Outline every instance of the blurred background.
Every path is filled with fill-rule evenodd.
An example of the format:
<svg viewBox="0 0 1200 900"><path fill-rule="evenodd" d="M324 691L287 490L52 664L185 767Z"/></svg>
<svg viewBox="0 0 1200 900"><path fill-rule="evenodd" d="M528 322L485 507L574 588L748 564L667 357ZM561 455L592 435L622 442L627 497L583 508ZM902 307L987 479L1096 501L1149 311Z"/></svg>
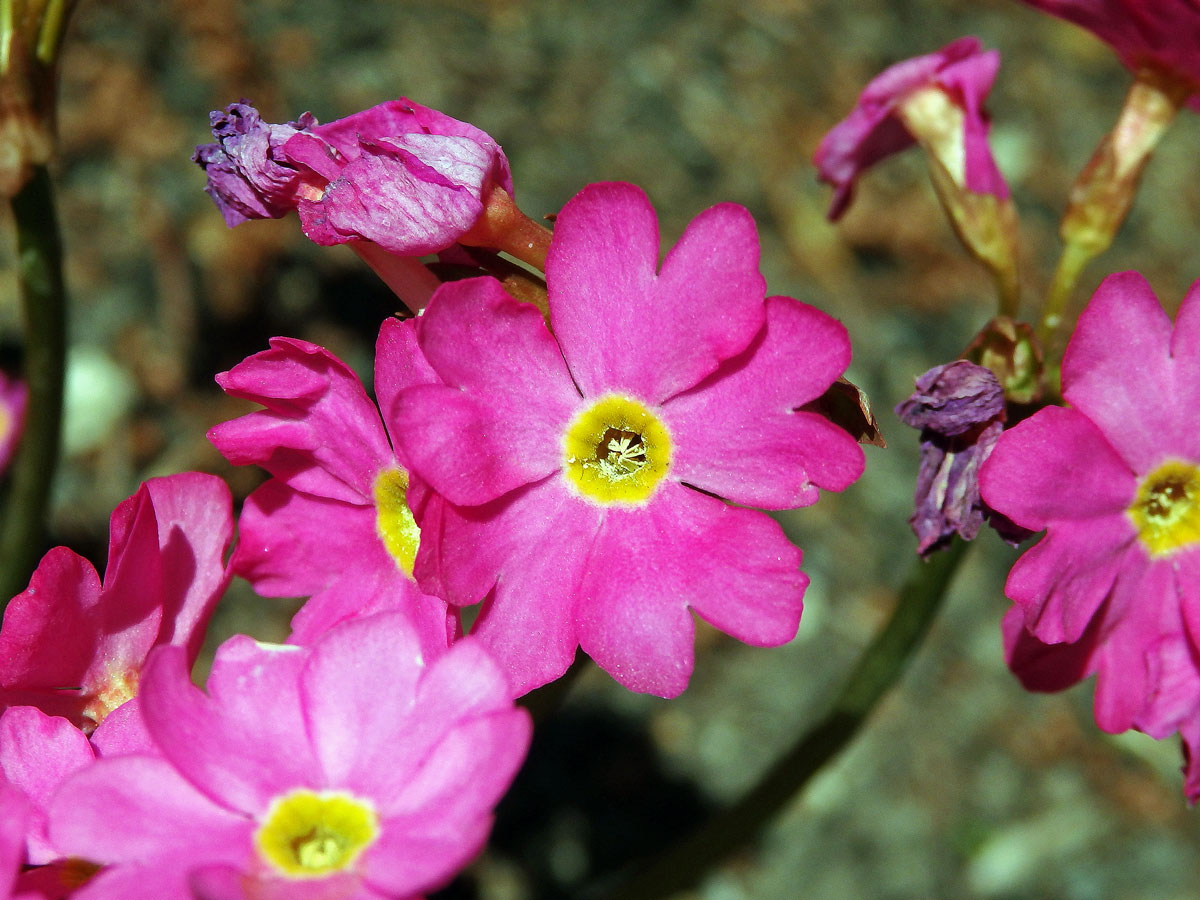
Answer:
<svg viewBox="0 0 1200 900"><path fill-rule="evenodd" d="M491 900L568 897L677 835L710 808L734 797L815 718L886 613L916 544L908 528L917 440L890 412L926 368L955 357L994 310L989 278L963 255L943 219L916 151L876 168L837 228L823 219L831 192L816 183L811 158L820 136L850 110L861 87L884 66L973 33L1004 56L991 103L994 149L1021 212L1027 311L1045 288L1057 251L1056 227L1068 186L1116 115L1131 78L1092 36L1008 0L486 0L407 2L316 0L85 0L77 11L63 57L59 183L73 317L65 459L56 497L53 537L103 564L109 511L144 478L194 468L225 476L240 500L263 475L228 466L206 441L206 429L251 407L224 397L212 379L280 333L322 343L369 377L374 332L399 305L347 249L312 246L292 218L225 228L189 155L207 136L208 112L244 96L275 122L309 110L326 122L403 94L484 128L506 148L520 206L532 216L555 212L587 181L626 180L642 185L657 207L666 248L698 211L720 200L745 204L758 219L769 290L811 302L845 321L856 349L850 377L869 391L890 448L867 448L868 474L848 492L783 517L813 579L798 639L784 648L755 651L702 626L695 678L683 698L670 702L628 694L594 669L583 674L560 712L539 729L530 763L502 810L492 848L445 896ZM753 898L1016 898L1181 900L1198 894L1200 824L1182 799L1178 742L1101 734L1092 723L1088 685L1059 696L1028 696L1003 666L999 637L1004 573L1016 554L987 533L977 543L926 646L858 741L798 799L755 847L709 875L690 897L718 900ZM1200 190L1195 171L1200 124L1186 111L1165 139L1117 245L1086 273L1079 304L1106 272L1139 268L1172 312L1195 276ZM239 583L218 614L210 644L237 630L278 640L296 604L256 599ZM0 279L0 354L15 359L21 337L13 277ZM12 222L5 222L0 268L13 271Z"/></svg>

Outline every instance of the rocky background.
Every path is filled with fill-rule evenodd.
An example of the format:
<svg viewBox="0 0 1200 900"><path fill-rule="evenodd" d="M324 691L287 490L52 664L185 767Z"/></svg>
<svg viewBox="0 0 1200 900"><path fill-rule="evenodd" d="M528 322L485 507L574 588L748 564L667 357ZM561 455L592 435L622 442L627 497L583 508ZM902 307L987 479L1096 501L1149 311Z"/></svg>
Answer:
<svg viewBox="0 0 1200 900"><path fill-rule="evenodd" d="M1057 251L1056 227L1068 186L1116 115L1130 78L1100 42L1011 0L535 0L407 2L316 0L84 0L64 51L59 178L73 317L66 457L57 495L53 537L103 562L108 512L144 478L190 468L220 473L242 498L263 476L229 467L204 439L207 427L250 409L223 396L212 379L279 333L321 343L368 374L374 332L398 304L346 248L322 249L304 240L294 219L225 228L188 156L207 136L208 111L245 96L276 122L310 109L325 122L403 94L483 127L504 145L513 166L519 204L531 215L553 213L587 181L626 180L642 185L658 208L666 247L704 206L730 200L749 206L759 223L770 290L814 303L846 321L856 350L850 376L869 390L890 448L868 448L868 474L846 493L784 517L813 581L798 639L784 649L752 650L705 629L692 688L673 703L627 694L596 670L585 671L560 712L539 729L531 762L501 812L492 849L445 896L489 900L569 897L691 825L707 809L737 795L817 714L891 605L915 543L907 527L917 443L890 411L927 367L954 357L993 311L989 279L964 256L942 218L917 153L894 159L871 173L839 227L823 220L830 191L816 183L811 157L820 136L850 109L862 85L887 64L975 33L1004 60L991 102L995 150L1021 211L1027 310L1045 288ZM1004 667L999 644L1003 574L1015 555L989 534L979 540L928 643L859 741L802 796L753 849L710 874L691 896L706 900L896 898L1019 900L1182 900L1198 894L1200 825L1182 798L1177 742L1101 734L1092 723L1088 687L1051 697L1026 695ZM1172 311L1199 270L1200 180L1194 178L1200 123L1186 112L1165 140L1118 244L1087 273L1080 301L1108 271L1140 268ZM214 624L213 644L236 630L278 639L295 604L258 599L237 584ZM20 329L12 276L0 281L0 355L16 355ZM13 269L11 222L4 225L0 269Z"/></svg>

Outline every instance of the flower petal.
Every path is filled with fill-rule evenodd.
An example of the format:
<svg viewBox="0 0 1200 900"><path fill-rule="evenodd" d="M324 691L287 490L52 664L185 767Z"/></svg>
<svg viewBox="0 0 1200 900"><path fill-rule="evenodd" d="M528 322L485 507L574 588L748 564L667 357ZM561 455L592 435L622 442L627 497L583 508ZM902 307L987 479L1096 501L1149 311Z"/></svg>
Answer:
<svg viewBox="0 0 1200 900"><path fill-rule="evenodd" d="M562 432L580 402L557 346L535 307L514 301L493 278L477 278L444 284L435 294L421 320L418 334L422 351L445 385L423 385L402 392L389 424L414 470L451 502L466 505L483 504L519 486L538 481L563 465Z"/></svg>
<svg viewBox="0 0 1200 900"><path fill-rule="evenodd" d="M861 475L865 462L863 452L849 434L818 415L797 409L820 396L844 370L850 359L850 343L841 323L814 308L785 297L767 299L767 324L746 351L727 361L699 386L667 401L662 408L675 445L672 461L672 477L740 504L779 509L810 505L818 499L817 487L841 491Z"/></svg>
<svg viewBox="0 0 1200 900"><path fill-rule="evenodd" d="M183 658L175 647L157 648L147 663L139 698L148 730L166 758L199 790L226 807L254 815L266 809L273 797L297 785L320 784L320 769L308 746L298 690L299 672L308 655L300 647L260 644L245 636L234 636L219 648L208 683L209 697L191 684Z"/></svg>
<svg viewBox="0 0 1200 900"><path fill-rule="evenodd" d="M374 475L395 461L374 404L368 398L357 376L342 362L320 346L288 338L272 338L271 349L254 355L215 379L228 394L257 402L268 408L213 427L208 438L235 465L257 463L299 491L354 503L370 499Z"/></svg>
<svg viewBox="0 0 1200 900"><path fill-rule="evenodd" d="M645 508L608 508L579 589L579 630L581 647L620 683L632 690L673 698L686 687L693 664L693 625L686 608L690 606L710 623L748 643L772 647L795 637L808 578L799 571L800 551L784 539L781 528L765 514L736 508L687 488L668 482Z"/></svg>
<svg viewBox="0 0 1200 900"><path fill-rule="evenodd" d="M1048 406L1002 434L979 473L980 493L985 503L1022 527L1037 531L1058 520L1088 521L1123 513L1134 500L1138 486L1135 476L1094 423L1076 410Z"/></svg>
<svg viewBox="0 0 1200 900"><path fill-rule="evenodd" d="M643 191L625 183L590 184L569 201L557 218L546 266L551 323L576 382L586 396L597 397L610 390L628 391L647 403L658 403L698 383L722 361L744 350L764 321L765 282L759 271L759 241L750 212L735 204L722 204L704 211L691 222L656 274L659 243L657 216Z"/></svg>
<svg viewBox="0 0 1200 900"><path fill-rule="evenodd" d="M1200 437L1189 416L1181 412L1176 387L1176 367L1170 357L1172 325L1146 280L1137 271L1111 274L1101 284L1081 316L1063 359L1062 378L1064 397L1094 423L1133 471L1143 475L1168 456L1200 460Z"/></svg>

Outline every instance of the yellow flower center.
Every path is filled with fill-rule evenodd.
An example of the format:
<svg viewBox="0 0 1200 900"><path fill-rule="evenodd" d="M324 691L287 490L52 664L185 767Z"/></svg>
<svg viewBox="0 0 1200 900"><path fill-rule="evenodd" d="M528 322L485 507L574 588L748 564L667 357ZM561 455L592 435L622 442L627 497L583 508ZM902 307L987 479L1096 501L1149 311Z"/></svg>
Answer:
<svg viewBox="0 0 1200 900"><path fill-rule="evenodd" d="M284 875L299 878L317 877L348 869L379 834L378 819L372 806L365 801L347 794L296 789L274 800L263 823L255 834L255 843L262 858Z"/></svg>
<svg viewBox="0 0 1200 900"><path fill-rule="evenodd" d="M641 505L648 500L670 468L671 456L671 438L664 424L641 403L623 395L611 394L602 398L575 416L564 432L564 470L570 484L585 498L605 504Z"/></svg>
<svg viewBox="0 0 1200 900"><path fill-rule="evenodd" d="M407 491L409 484L408 473L401 468L389 468L381 471L374 482L373 492L377 513L377 531L386 549L405 574L412 577L415 558L419 544L420 532L407 501Z"/></svg>
<svg viewBox="0 0 1200 900"><path fill-rule="evenodd" d="M1128 512L1137 530L1138 536L1152 557L1163 557L1200 540L1200 470L1194 465L1178 461L1169 461L1162 464L1144 477L1139 487L1137 495Z"/></svg>

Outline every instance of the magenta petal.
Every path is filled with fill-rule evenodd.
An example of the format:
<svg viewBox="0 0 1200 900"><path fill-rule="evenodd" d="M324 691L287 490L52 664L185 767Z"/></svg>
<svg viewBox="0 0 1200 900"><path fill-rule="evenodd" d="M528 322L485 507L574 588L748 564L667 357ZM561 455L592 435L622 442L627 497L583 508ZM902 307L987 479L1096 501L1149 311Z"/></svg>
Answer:
<svg viewBox="0 0 1200 900"><path fill-rule="evenodd" d="M297 646L261 645L244 636L234 636L219 648L208 683L209 697L191 684L182 656L174 647L157 648L146 665L140 699L147 727L163 753L187 780L214 800L233 809L257 815L268 806L272 798L299 784L320 784L319 767L301 736L306 732L296 683L308 653Z"/></svg>
<svg viewBox="0 0 1200 900"><path fill-rule="evenodd" d="M1080 640L1072 643L1049 644L1040 641L1025 629L1025 609L1015 604L1004 617L1002 627L1006 660L1026 691L1056 692L1075 684L1088 674L1098 632L1094 621Z"/></svg>
<svg viewBox="0 0 1200 900"><path fill-rule="evenodd" d="M671 469L674 478L741 504L778 509L809 505L818 499L817 487L842 490L862 474L865 461L862 450L849 434L818 415L796 410L821 395L844 370L850 360L850 344L843 325L830 316L790 298L773 297L767 300L767 325L743 353L723 364L708 380L664 403L663 412L675 443Z"/></svg>
<svg viewBox="0 0 1200 900"><path fill-rule="evenodd" d="M1048 407L1003 433L979 473L980 493L985 503L1022 527L1037 531L1058 520L1088 521L1123 513L1135 499L1137 478L1094 423L1076 410Z"/></svg>
<svg viewBox="0 0 1200 900"><path fill-rule="evenodd" d="M100 580L91 564L65 547L57 547L47 552L34 572L27 590L13 598L5 611L0 636L0 703L35 705L48 713L77 718L88 699L77 691L65 691L61 688L81 687L100 640L96 608L100 595Z"/></svg>
<svg viewBox="0 0 1200 900"><path fill-rule="evenodd" d="M104 720L92 733L89 740L97 756L107 757L133 754L158 755L158 749L146 728L138 697L134 697L119 706L107 715Z"/></svg>
<svg viewBox="0 0 1200 900"><path fill-rule="evenodd" d="M764 314L765 281L759 271L759 242L750 212L733 204L720 204L701 213L689 225L656 274L659 243L657 217L643 191L623 182L588 185L567 204L557 218L546 266L551 322L576 382L586 396L598 396L612 389L627 390L646 402L658 403L698 383L724 360L742 351L762 326Z"/></svg>
<svg viewBox="0 0 1200 900"><path fill-rule="evenodd" d="M437 383L441 380L425 358L417 342L417 319L402 321L389 317L383 323L377 337L374 378L374 390L385 424L390 427L392 413L398 400L399 392L406 388L422 384ZM401 464L406 466L406 461L401 458Z"/></svg>
<svg viewBox="0 0 1200 900"><path fill-rule="evenodd" d="M338 580L359 571L398 570L394 560L388 555L378 536L374 505L357 505L296 492L277 479L271 479L258 488L246 499L239 522L239 541L231 561L231 568L237 574L249 580L259 594L272 597L310 596L324 590ZM349 569L345 562L354 558L355 566Z"/></svg>
<svg viewBox="0 0 1200 900"><path fill-rule="evenodd" d="M0 897L8 898L12 896L13 885L17 874L25 861L26 830L30 819L31 811L29 802L21 791L0 781L0 808L4 813L0 818Z"/></svg>
<svg viewBox="0 0 1200 900"><path fill-rule="evenodd" d="M218 477L196 472L186 472L146 481L145 486L153 503L161 552L163 625L157 641L185 647L190 661L198 656L212 610L224 592L228 579L224 559L233 535L232 499L228 487Z"/></svg>
<svg viewBox="0 0 1200 900"><path fill-rule="evenodd" d="M258 402L268 408L216 426L208 432L210 440L233 464L259 464L297 490L329 498L361 503L372 495L373 479L380 469L395 463L377 412L355 374L342 362L322 348L307 342L285 338L272 338L270 350L253 355L216 379L226 393Z"/></svg>
<svg viewBox="0 0 1200 900"><path fill-rule="evenodd" d="M1064 356L1062 375L1064 397L1096 425L1129 466L1140 475L1149 471L1167 455L1200 459L1200 437L1189 416L1181 413L1174 388L1175 369L1169 357L1172 325L1146 280L1137 272L1111 274L1101 284L1081 316ZM1156 440L1146 441L1146 435L1154 435Z"/></svg>
<svg viewBox="0 0 1200 900"><path fill-rule="evenodd" d="M30 864L38 865L50 862L62 855L49 843L46 831L46 810L54 793L67 777L93 762L95 754L83 733L62 717L46 715L34 707L12 707L0 717L0 771L8 782L22 791L31 802L32 814L27 832L28 860Z"/></svg>
<svg viewBox="0 0 1200 900"><path fill-rule="evenodd" d="M517 487L536 481L558 470L563 465L562 431L580 403L558 348L535 307L512 300L494 279L480 278L449 283L439 288L422 318L418 338L427 359L446 385L421 385L402 392L388 423L413 469L451 502L469 505L483 504Z"/></svg>
<svg viewBox="0 0 1200 900"><path fill-rule="evenodd" d="M64 853L105 864L136 863L162 857L187 853L192 861L243 861L250 852L251 820L218 807L186 781L167 761L150 757L130 756L99 760L74 775L55 796L50 807L50 836L54 845Z"/></svg>
<svg viewBox="0 0 1200 900"><path fill-rule="evenodd" d="M1005 584L1005 594L1026 609L1025 627L1038 639L1048 643L1072 642L1080 640L1094 614L1108 596L1114 581L1131 556L1144 553L1139 549L1131 549L1132 527L1124 517L1114 515L1108 520L1092 520L1080 524L1067 521L1056 523L1042 540L1028 551L1014 565Z"/></svg>
<svg viewBox="0 0 1200 900"><path fill-rule="evenodd" d="M559 478L552 478L481 507L470 508L431 503L428 509L437 513L422 519L422 547L415 566L419 584L436 584L451 604L465 606L480 602L491 593L472 630L503 667L517 696L562 676L572 662L578 642L573 619L574 599L587 555L599 525L599 511L570 493Z"/></svg>
<svg viewBox="0 0 1200 900"><path fill-rule="evenodd" d="M608 508L580 588L579 627L581 647L616 680L632 690L673 698L686 687L692 667L693 629L689 606L713 625L747 643L772 647L795 637L808 578L799 571L800 551L787 541L777 523L761 513L736 508L684 487L668 482L644 509Z"/></svg>

